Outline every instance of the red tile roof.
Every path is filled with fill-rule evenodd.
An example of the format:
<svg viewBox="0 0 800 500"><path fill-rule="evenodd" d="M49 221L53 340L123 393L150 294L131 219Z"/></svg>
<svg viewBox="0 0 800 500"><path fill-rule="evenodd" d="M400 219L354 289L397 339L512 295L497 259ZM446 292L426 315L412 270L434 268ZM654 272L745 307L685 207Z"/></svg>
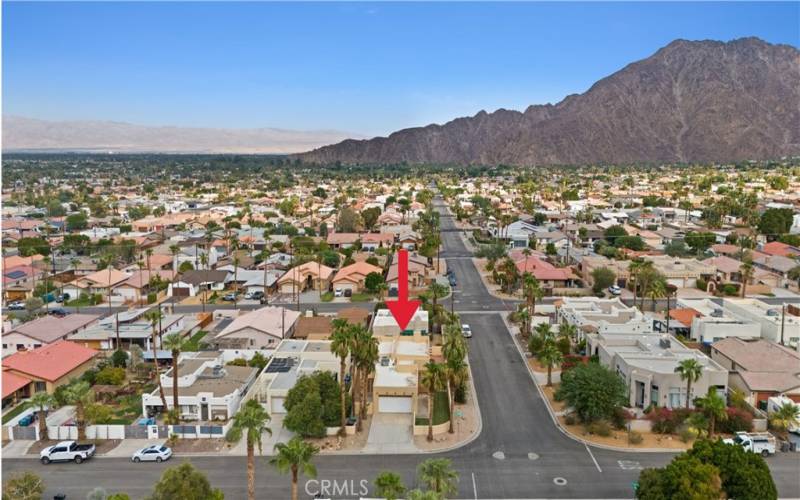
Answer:
<svg viewBox="0 0 800 500"><path fill-rule="evenodd" d="M700 317L703 315L696 310L692 308L683 308L681 309L674 309L670 310L669 314L670 318L674 319L678 321L687 327L691 327L693 319L696 317Z"/></svg>
<svg viewBox="0 0 800 500"><path fill-rule="evenodd" d="M20 389L31 383L31 380L23 376L13 373L7 371L3 371L2 376L2 398L5 398L11 395Z"/></svg>
<svg viewBox="0 0 800 500"><path fill-rule="evenodd" d="M18 352L2 360L3 368L13 370L36 378L40 378L49 381L56 381L98 354L96 350L87 348L75 343L63 340L31 351Z"/></svg>
<svg viewBox="0 0 800 500"><path fill-rule="evenodd" d="M789 258L800 255L800 248L794 247L785 243L774 241L764 245L762 249L764 253L785 257L789 257Z"/></svg>
<svg viewBox="0 0 800 500"><path fill-rule="evenodd" d="M554 280L553 281L567 280L572 278L572 274L569 269L562 268L558 268L547 262L535 256L532 255L528 257L524 257L516 262L516 266L521 273L529 272L539 280L546 281Z"/></svg>

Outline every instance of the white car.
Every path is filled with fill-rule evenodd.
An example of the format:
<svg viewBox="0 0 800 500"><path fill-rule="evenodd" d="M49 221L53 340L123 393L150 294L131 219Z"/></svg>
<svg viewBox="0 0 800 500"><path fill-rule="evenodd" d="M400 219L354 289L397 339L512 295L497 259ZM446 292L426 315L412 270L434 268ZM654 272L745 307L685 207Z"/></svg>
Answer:
<svg viewBox="0 0 800 500"><path fill-rule="evenodd" d="M470 326L467 324L462 324L462 334L464 338L471 338L472 336L472 332Z"/></svg>
<svg viewBox="0 0 800 500"><path fill-rule="evenodd" d="M334 296L337 297L342 297L344 293L342 288L336 288L334 292Z"/></svg>
<svg viewBox="0 0 800 500"><path fill-rule="evenodd" d="M132 461L138 463L144 461L154 461L159 463L168 460L172 455L172 451L170 448L163 445L151 445L135 452L132 457Z"/></svg>
<svg viewBox="0 0 800 500"><path fill-rule="evenodd" d="M621 294L621 289L619 286L615 285L612 286L608 288L608 290L611 295L618 296Z"/></svg>

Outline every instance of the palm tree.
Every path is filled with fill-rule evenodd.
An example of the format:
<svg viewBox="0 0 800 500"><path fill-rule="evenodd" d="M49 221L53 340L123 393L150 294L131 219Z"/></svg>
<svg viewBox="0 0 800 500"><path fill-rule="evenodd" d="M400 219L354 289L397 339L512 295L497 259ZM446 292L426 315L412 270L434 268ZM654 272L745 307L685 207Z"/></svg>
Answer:
<svg viewBox="0 0 800 500"><path fill-rule="evenodd" d="M449 400L449 412L450 416L448 433L454 434L454 421L455 399L456 390L464 384L469 378L469 372L467 366L463 358L457 358L447 359L445 366L445 376L448 384Z"/></svg>
<svg viewBox="0 0 800 500"><path fill-rule="evenodd" d="M524 304L520 304L516 315L521 324L521 329L522 337L526 339L530 336L531 317L529 313L528 308Z"/></svg>
<svg viewBox="0 0 800 500"><path fill-rule="evenodd" d="M90 384L85 381L81 381L70 384L65 390L64 399L70 404L75 405L75 418L78 429L78 440L86 440L86 407L92 403L93 395Z"/></svg>
<svg viewBox="0 0 800 500"><path fill-rule="evenodd" d="M49 310L49 299L48 301L49 288L48 273L51 260L50 256L45 256L42 260L43 264L44 292L43 300L46 312L50 311Z"/></svg>
<svg viewBox="0 0 800 500"><path fill-rule="evenodd" d="M667 294L666 283L662 280L655 280L649 287L647 294L652 302L652 309L654 313L656 309L656 300L665 297Z"/></svg>
<svg viewBox="0 0 800 500"><path fill-rule="evenodd" d="M338 319L333 321L333 331L330 338L331 342L330 349L340 360L340 369L339 374L341 411L340 436L346 436L346 400L345 395L346 391L345 376L346 361L350 354L353 336L353 331L350 324L345 319Z"/></svg>
<svg viewBox="0 0 800 500"><path fill-rule="evenodd" d="M700 379L702 373L703 367L696 359L683 359L675 369L674 372L679 374L681 380L685 380L687 383L686 407L688 410L691 400L691 388L692 384Z"/></svg>
<svg viewBox="0 0 800 500"><path fill-rule="evenodd" d="M752 259L749 252L742 259L743 262L740 267L741 279L742 284L741 291L741 296L744 297L746 296L746 289L749 282L752 278L754 273L754 268L753 264Z"/></svg>
<svg viewBox="0 0 800 500"><path fill-rule="evenodd" d="M443 390L445 383L445 377L444 370L442 365L431 360L424 366L425 370L420 378L420 382L428 391L428 430L427 441L433 441L433 432L432 428L433 424L434 399L437 392Z"/></svg>
<svg viewBox="0 0 800 500"><path fill-rule="evenodd" d="M271 418L262 405L254 399L249 399L234 416L232 425L226 436L226 440L230 442L238 442L245 433L247 452L247 466L248 500L255 500L255 462L254 449L256 444L260 455L262 451L262 433L266 430L271 436L272 430L265 425Z"/></svg>
<svg viewBox="0 0 800 500"><path fill-rule="evenodd" d="M152 248L147 248L145 251L147 267L148 271L151 271L151 262L150 257L152 256L153 252Z"/></svg>
<svg viewBox="0 0 800 500"><path fill-rule="evenodd" d="M208 260L208 254L207 252L200 255L200 261L205 271L205 275L206 279L203 286L202 307L202 312L205 313L205 308L207 301L207 296L209 279L208 275L209 271Z"/></svg>
<svg viewBox="0 0 800 500"><path fill-rule="evenodd" d="M713 439L716 421L726 419L727 417L725 400L717 394L716 389L712 387L710 387L706 396L704 397L695 399L695 406L701 410L709 420L709 429L708 431L709 437Z"/></svg>
<svg viewBox="0 0 800 500"><path fill-rule="evenodd" d="M553 366L559 364L563 361L563 355L552 338L548 338L544 343L541 350L538 353L538 357L541 362L547 366L547 385L548 387L552 386L551 375Z"/></svg>
<svg viewBox="0 0 800 500"><path fill-rule="evenodd" d="M425 484L431 491L435 492L443 497L457 492L457 483L459 475L452 467L452 463L450 459L441 458L427 459L419 465L417 471L420 482Z"/></svg>
<svg viewBox="0 0 800 500"><path fill-rule="evenodd" d="M35 408L37 412L39 433L39 439L44 440L48 438L46 419L46 411L47 409L56 405L56 399L45 391L34 393L26 403L26 407Z"/></svg>
<svg viewBox="0 0 800 500"><path fill-rule="evenodd" d="M572 340L575 340L577 336L577 326L567 323L560 323L558 330L558 336L568 338Z"/></svg>
<svg viewBox="0 0 800 500"><path fill-rule="evenodd" d="M297 486L298 482L298 477L301 472L311 478L315 478L317 473L315 465L312 462L313 457L319 452L318 448L304 441L298 437L294 437L287 443L279 443L275 445L276 455L271 459L269 463L274 466L282 473L291 472L292 476L292 481L291 500L297 500L298 496Z"/></svg>
<svg viewBox="0 0 800 500"><path fill-rule="evenodd" d="M532 319L535 314L535 310L536 300L540 299L544 296L544 292L537 278L530 273L526 273L523 279L524 281L524 291L529 310L529 315Z"/></svg>
<svg viewBox="0 0 800 500"><path fill-rule="evenodd" d="M168 335L164 338L162 348L171 351L172 358L173 398L173 408L179 411L178 371L178 361L180 353L186 348L187 341L179 332L175 332Z"/></svg>
<svg viewBox="0 0 800 500"><path fill-rule="evenodd" d="M638 258L631 261L628 266L629 280L633 282L633 304L635 308L635 304L636 306L637 293L639 286L639 282L638 277L641 270L644 265L644 260Z"/></svg>
<svg viewBox="0 0 800 500"><path fill-rule="evenodd" d="M353 328L354 336L354 344L355 362L358 368L358 375L361 377L360 388L361 403L360 408L360 418L357 419L357 431L362 431L362 422L366 417L367 394L369 389L369 375L375 371L375 364L379 359L379 344L377 339L362 325L358 325Z"/></svg>
<svg viewBox="0 0 800 500"><path fill-rule="evenodd" d="M406 489L400 476L394 472L382 471L376 478L374 482L375 488L375 495L386 500L396 500L406 494Z"/></svg>
<svg viewBox="0 0 800 500"><path fill-rule="evenodd" d="M159 364L157 354L156 344L157 334L157 327L163 315L160 310L160 308L148 311L144 316L146 320L150 322L152 330L152 339L151 337L153 358L155 374L155 378L159 388L160 397L162 402L164 412L168 412L168 407L163 387L160 376Z"/></svg>
<svg viewBox="0 0 800 500"><path fill-rule="evenodd" d="M436 323L438 317L437 312L437 302L439 298L442 298L447 295L448 291L447 287L434 281L429 285L428 291L432 299L432 303L433 307L432 311L434 319L434 331L438 331L436 328L437 324Z"/></svg>
<svg viewBox="0 0 800 500"><path fill-rule="evenodd" d="M238 255L234 255L232 260L234 268L234 309L238 311L238 300L237 302L239 288L238 277L238 270L240 262L240 259Z"/></svg>
<svg viewBox="0 0 800 500"><path fill-rule="evenodd" d="M800 425L800 406L791 402L787 402L773 411L773 412L769 417L770 424L775 428L784 431L794 428Z"/></svg>
<svg viewBox="0 0 800 500"><path fill-rule="evenodd" d="M446 360L455 359L463 360L467 351L467 345L462 334L461 327L457 322L450 322L445 328L444 341L442 347L442 353Z"/></svg>

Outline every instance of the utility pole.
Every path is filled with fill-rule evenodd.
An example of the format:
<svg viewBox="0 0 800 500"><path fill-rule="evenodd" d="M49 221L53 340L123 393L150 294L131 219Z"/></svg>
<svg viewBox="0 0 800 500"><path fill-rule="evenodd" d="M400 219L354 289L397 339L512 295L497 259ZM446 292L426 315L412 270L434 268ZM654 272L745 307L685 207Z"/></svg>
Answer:
<svg viewBox="0 0 800 500"><path fill-rule="evenodd" d="M781 323L781 329L780 344L785 347L784 341L785 319L785 314L786 304L784 303L782 304Z"/></svg>

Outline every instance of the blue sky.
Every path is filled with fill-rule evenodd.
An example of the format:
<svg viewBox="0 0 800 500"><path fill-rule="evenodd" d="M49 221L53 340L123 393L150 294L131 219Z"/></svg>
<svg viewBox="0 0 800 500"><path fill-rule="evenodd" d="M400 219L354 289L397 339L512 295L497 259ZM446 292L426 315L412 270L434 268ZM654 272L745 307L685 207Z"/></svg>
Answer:
<svg viewBox="0 0 800 500"><path fill-rule="evenodd" d="M523 109L528 105L559 101L568 94L586 91L594 81L654 52L676 38L726 40L755 35L770 42L800 45L800 3L205 3L3 3L3 113L46 119L105 119L155 125L336 129L371 135L500 108Z"/></svg>

